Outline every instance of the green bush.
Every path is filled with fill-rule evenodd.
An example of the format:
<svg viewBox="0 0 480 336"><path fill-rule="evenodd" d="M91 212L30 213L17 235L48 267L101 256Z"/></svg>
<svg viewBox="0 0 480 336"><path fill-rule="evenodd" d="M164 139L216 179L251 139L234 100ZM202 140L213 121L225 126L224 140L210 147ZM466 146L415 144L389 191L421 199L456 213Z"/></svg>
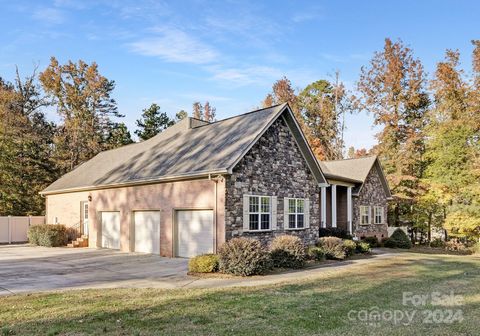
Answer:
<svg viewBox="0 0 480 336"><path fill-rule="evenodd" d="M361 241L356 243L356 252L359 253L367 254L371 252L371 250L370 246L367 242Z"/></svg>
<svg viewBox="0 0 480 336"><path fill-rule="evenodd" d="M219 268L219 259L218 255L214 254L205 254L194 257L189 260L188 267L189 272L196 273L210 273L217 272Z"/></svg>
<svg viewBox="0 0 480 336"><path fill-rule="evenodd" d="M290 235L282 235L275 238L271 243L269 248L270 250L270 256L274 267L283 268L301 268L304 266L306 257L305 248L300 238L296 236Z"/></svg>
<svg viewBox="0 0 480 336"><path fill-rule="evenodd" d="M471 248L471 252L475 254L480 254L480 242L478 242L474 244Z"/></svg>
<svg viewBox="0 0 480 336"><path fill-rule="evenodd" d="M351 235L347 230L339 228L320 228L319 231L319 237L337 237L343 239L352 239Z"/></svg>
<svg viewBox="0 0 480 336"><path fill-rule="evenodd" d="M443 240L439 238L436 238L432 240L429 245L433 248L444 248L445 246L445 242Z"/></svg>
<svg viewBox="0 0 480 336"><path fill-rule="evenodd" d="M355 254L357 245L356 244L353 240L344 240L343 243L343 248L347 257Z"/></svg>
<svg viewBox="0 0 480 336"><path fill-rule="evenodd" d="M27 233L28 239L31 244L42 246L50 247L54 247L65 246L68 241L67 228L63 225L59 225L44 224L40 225L34 225L29 228Z"/></svg>
<svg viewBox="0 0 480 336"><path fill-rule="evenodd" d="M345 251L343 247L343 242L341 238L335 237L321 237L318 242L319 245L324 251L326 259L341 260L345 259L346 255Z"/></svg>
<svg viewBox="0 0 480 336"><path fill-rule="evenodd" d="M375 236L371 236L361 239L365 242L368 243L370 247L374 248L375 247L379 247L380 245L378 238Z"/></svg>
<svg viewBox="0 0 480 336"><path fill-rule="evenodd" d="M322 247L312 246L310 246L307 250L307 257L309 260L322 261L325 259L325 253Z"/></svg>
<svg viewBox="0 0 480 336"><path fill-rule="evenodd" d="M260 274L264 273L271 268L271 262L269 254L262 246L260 242L256 240L248 238L235 238L226 242L219 250L219 270L224 273L245 276Z"/></svg>
<svg viewBox="0 0 480 336"><path fill-rule="evenodd" d="M409 249L413 246L409 238L406 234L402 229L398 228L394 232L391 236L383 241L383 246L385 247L392 248L396 248Z"/></svg>

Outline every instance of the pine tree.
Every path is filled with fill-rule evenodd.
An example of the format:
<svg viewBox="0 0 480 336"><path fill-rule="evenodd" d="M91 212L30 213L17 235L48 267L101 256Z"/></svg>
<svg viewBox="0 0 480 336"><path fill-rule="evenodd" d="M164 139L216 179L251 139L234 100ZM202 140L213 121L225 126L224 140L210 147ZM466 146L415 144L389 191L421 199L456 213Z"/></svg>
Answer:
<svg viewBox="0 0 480 336"><path fill-rule="evenodd" d="M132 140L130 132L127 127L124 123L116 123L111 129L107 142L109 144L109 148L113 148L112 149L116 148L133 143L135 142Z"/></svg>
<svg viewBox="0 0 480 336"><path fill-rule="evenodd" d="M188 113L184 110L181 110L177 112L175 118L176 122L180 121L188 117Z"/></svg>
<svg viewBox="0 0 480 336"><path fill-rule="evenodd" d="M138 119L136 122L138 128L134 133L142 140L147 140L155 136L174 124L174 120L170 119L166 113L161 111L160 106L154 103L148 108L143 110L141 119Z"/></svg>

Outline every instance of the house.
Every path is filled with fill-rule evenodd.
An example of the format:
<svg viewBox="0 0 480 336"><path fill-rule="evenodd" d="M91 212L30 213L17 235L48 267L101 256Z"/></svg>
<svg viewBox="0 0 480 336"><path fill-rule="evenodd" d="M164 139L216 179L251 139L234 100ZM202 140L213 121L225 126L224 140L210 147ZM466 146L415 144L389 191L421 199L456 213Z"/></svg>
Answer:
<svg viewBox="0 0 480 336"><path fill-rule="evenodd" d="M274 236L285 233L299 236L307 244L316 243L320 226L343 226L370 234L378 234L371 214L364 215L366 206L371 212L374 206L384 206L390 194L377 159L368 159L359 173L352 173L348 169L357 169L356 165L337 169L335 162L319 163L312 153L292 112L286 103L211 123L191 118L186 118L158 135L146 141L103 152L66 174L42 191L46 199L46 217L48 223L59 223L76 228L80 233L88 237L88 246L159 254L163 256L189 257L204 253L215 252L225 241L238 236L254 237L267 244ZM368 197L381 194L382 199L375 202ZM352 222L356 219L363 225L344 224L345 220ZM356 204L361 207L362 215L355 208ZM382 193L375 189L384 186Z"/></svg>

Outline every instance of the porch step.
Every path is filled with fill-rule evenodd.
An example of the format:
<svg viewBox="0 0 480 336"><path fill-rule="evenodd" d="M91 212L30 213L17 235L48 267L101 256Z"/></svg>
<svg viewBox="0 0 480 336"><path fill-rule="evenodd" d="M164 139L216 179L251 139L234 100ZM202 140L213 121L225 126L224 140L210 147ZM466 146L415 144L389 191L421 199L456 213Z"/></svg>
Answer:
<svg viewBox="0 0 480 336"><path fill-rule="evenodd" d="M88 236L86 236L82 235L82 236L71 242L72 243L67 244L67 247L74 248L84 247L88 247Z"/></svg>

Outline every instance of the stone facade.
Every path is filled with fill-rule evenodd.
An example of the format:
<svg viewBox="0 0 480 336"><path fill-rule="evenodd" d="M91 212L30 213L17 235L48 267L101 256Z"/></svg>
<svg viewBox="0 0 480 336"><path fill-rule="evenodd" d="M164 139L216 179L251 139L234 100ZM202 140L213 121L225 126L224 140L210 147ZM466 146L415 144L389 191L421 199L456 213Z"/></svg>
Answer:
<svg viewBox="0 0 480 336"><path fill-rule="evenodd" d="M226 240L239 236L254 237L266 245L276 236L284 234L292 234L300 237L306 245L314 244L318 238L320 218L320 189L303 156L293 136L284 120L279 117L235 167L232 174L226 177L225 194L225 228ZM243 195L254 195L277 196L277 227L270 231L264 232L243 232ZM304 198L309 199L310 207L310 227L305 229L289 230L285 228L283 212L284 206L284 197Z"/></svg>
<svg viewBox="0 0 480 336"><path fill-rule="evenodd" d="M367 177L362 188L357 196L353 197L353 226L354 232L357 237L377 236L379 240L388 237L387 226L387 196L381 182L377 166L374 165ZM360 206L368 206L372 207L370 221L372 224L364 225L360 225ZM373 206L382 206L384 210L384 224L373 224ZM358 192L354 189L354 193Z"/></svg>

